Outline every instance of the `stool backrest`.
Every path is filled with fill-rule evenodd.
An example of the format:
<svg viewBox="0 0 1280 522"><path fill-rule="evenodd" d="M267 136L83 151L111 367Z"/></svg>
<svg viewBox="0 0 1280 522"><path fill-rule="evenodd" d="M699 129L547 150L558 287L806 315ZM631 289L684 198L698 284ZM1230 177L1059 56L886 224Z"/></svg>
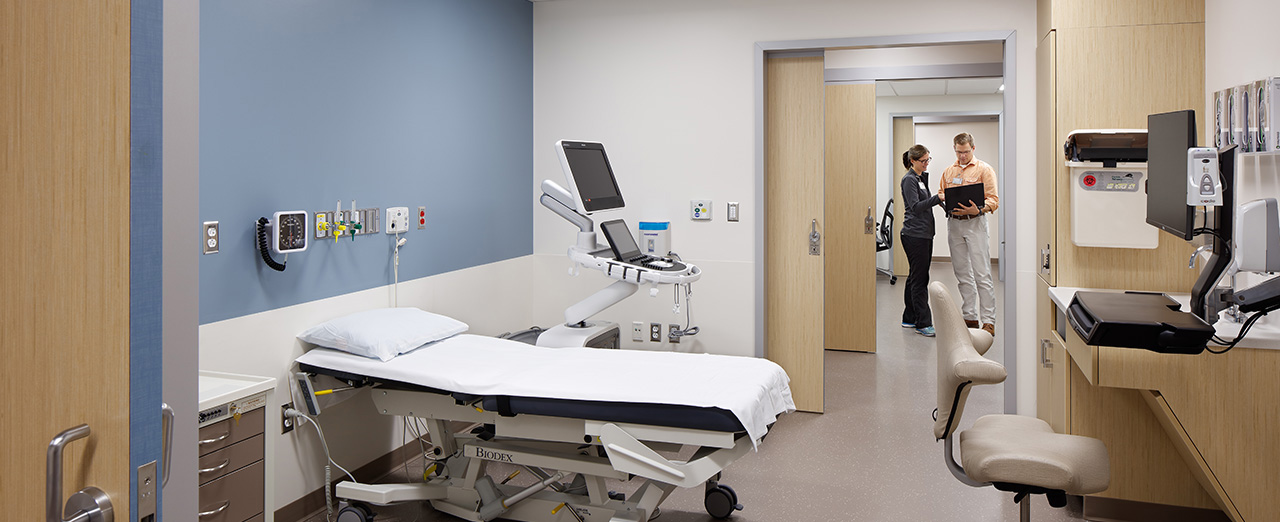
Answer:
<svg viewBox="0 0 1280 522"><path fill-rule="evenodd" d="M981 355L975 345L975 337L986 346L981 346L983 353L990 345L990 336L980 330L972 331L967 328L960 310L944 285L934 280L929 286L930 304L936 332L937 358L937 403L938 413L934 428L935 437L940 440L949 437L956 429L971 387L975 385L1001 383L1007 376L1004 366Z"/></svg>

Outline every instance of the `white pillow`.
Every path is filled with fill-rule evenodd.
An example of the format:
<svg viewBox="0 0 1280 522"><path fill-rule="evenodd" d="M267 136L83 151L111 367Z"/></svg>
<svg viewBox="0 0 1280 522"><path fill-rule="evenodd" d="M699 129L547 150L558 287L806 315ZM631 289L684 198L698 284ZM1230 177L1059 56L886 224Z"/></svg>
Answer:
<svg viewBox="0 0 1280 522"><path fill-rule="evenodd" d="M415 308L376 309L352 314L334 319L310 328L297 336L302 341L367 357L388 361L400 354L410 351L425 344L468 331L468 325L454 319Z"/></svg>

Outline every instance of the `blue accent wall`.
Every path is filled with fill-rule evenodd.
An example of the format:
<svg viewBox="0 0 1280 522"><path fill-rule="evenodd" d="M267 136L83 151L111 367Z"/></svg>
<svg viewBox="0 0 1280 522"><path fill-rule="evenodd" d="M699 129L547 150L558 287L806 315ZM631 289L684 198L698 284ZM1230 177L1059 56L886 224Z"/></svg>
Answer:
<svg viewBox="0 0 1280 522"><path fill-rule="evenodd" d="M200 220L220 222L221 252L200 257L200 323L204 324L392 283L392 235L382 234L314 242L307 251L290 255L284 273L268 269L256 253L253 222L281 210L332 211L337 201L384 209L395 206L426 207L427 228L419 231L412 222L401 252L400 277L403 281L532 254L532 4L527 0L317 0L305 1L219 0L200 3ZM193 236L201 231L200 223L192 223Z"/></svg>
<svg viewBox="0 0 1280 522"><path fill-rule="evenodd" d="M135 518L138 513L137 495L138 489L136 468L155 460L158 480L161 468L162 340L162 231L163 221L162 158L162 82L163 8L161 0L133 0L131 4L130 61L130 279L130 365L130 479L129 511ZM157 519L160 511L161 499L157 498Z"/></svg>

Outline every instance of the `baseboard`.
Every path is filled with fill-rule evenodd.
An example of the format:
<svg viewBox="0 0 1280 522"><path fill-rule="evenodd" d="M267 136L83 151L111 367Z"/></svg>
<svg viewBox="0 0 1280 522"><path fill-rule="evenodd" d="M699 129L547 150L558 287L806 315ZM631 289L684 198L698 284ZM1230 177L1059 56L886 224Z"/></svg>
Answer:
<svg viewBox="0 0 1280 522"><path fill-rule="evenodd" d="M1157 520L1164 522L1230 522L1230 518L1220 510L1167 505L1103 497L1085 496L1083 503L1083 519L1096 522L1139 522Z"/></svg>

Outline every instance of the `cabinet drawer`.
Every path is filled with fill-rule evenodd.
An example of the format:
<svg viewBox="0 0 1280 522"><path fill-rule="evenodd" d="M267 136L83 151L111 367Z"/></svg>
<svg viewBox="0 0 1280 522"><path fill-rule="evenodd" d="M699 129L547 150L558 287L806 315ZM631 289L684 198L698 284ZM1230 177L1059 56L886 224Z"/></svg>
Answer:
<svg viewBox="0 0 1280 522"><path fill-rule="evenodd" d="M264 458L264 434L259 434L250 438L222 449L211 452L199 458L198 463L199 483L203 484L219 478Z"/></svg>
<svg viewBox="0 0 1280 522"><path fill-rule="evenodd" d="M258 462L203 485L199 487L199 522L241 522L264 512L264 465L262 461Z"/></svg>
<svg viewBox="0 0 1280 522"><path fill-rule="evenodd" d="M199 429L199 447L198 452L202 455L221 449L253 436L264 432L265 408L259 408L242 415L238 423L233 417L210 425L205 426Z"/></svg>

